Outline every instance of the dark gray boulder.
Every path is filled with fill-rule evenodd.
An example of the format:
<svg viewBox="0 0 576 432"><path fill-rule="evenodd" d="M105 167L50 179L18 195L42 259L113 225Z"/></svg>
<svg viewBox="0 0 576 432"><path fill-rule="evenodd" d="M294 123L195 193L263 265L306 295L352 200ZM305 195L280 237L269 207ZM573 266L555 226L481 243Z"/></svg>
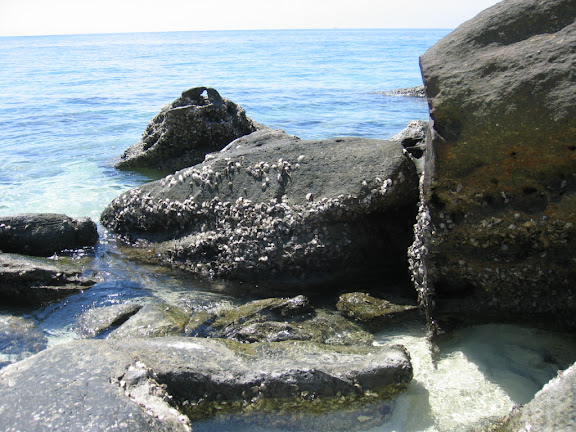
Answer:
<svg viewBox="0 0 576 432"><path fill-rule="evenodd" d="M421 211L416 232L417 240L412 249L414 276L422 292L423 301L435 294L443 300L437 302L438 309L448 304L447 299L457 299L453 304L460 309L523 314L548 313L555 319L563 319L573 326L576 309L576 265L576 147L574 143L576 110L576 81L573 76L576 65L576 3L572 0L509 0L498 3L462 25L431 48L420 59L432 121L429 133Z"/></svg>
<svg viewBox="0 0 576 432"><path fill-rule="evenodd" d="M299 342L288 342L265 344L244 344L221 340L190 338L155 338L111 341L99 340L84 340L54 347L3 369L0 373L0 429L7 432L52 430L93 432L100 431L190 431L190 422L182 413L195 420L225 411L258 410L272 412L302 410L317 413L368 401L372 402L391 398L404 390L412 378L412 369L408 355L402 347L339 347ZM344 425L343 430L349 430L350 425Z"/></svg>
<svg viewBox="0 0 576 432"><path fill-rule="evenodd" d="M525 431L538 432L571 432L576 430L576 407L574 403L576 399L576 364L568 369L560 372L558 376L545 385L528 404L513 411L510 416L499 424L489 429L490 432L521 432Z"/></svg>
<svg viewBox="0 0 576 432"><path fill-rule="evenodd" d="M37 256L50 256L65 250L72 250L96 245L98 238L98 234L96 224L88 218L74 219L62 214L41 213L43 214L22 214L0 217L0 252L15 253Z"/></svg>
<svg viewBox="0 0 576 432"><path fill-rule="evenodd" d="M10 254L0 254L0 299L6 303L33 305L57 300L72 294L81 292L97 283L95 279L84 274L84 270L80 263L42 259Z"/></svg>
<svg viewBox="0 0 576 432"><path fill-rule="evenodd" d="M406 248L410 245L418 190L418 180L415 167L399 143L372 139L350 138L304 141L279 131L266 130L237 139L220 152L208 155L205 162L130 191L116 198L103 212L101 219L105 226L131 241L145 241L151 257L202 275L239 279L290 281L337 278L344 274L351 278L353 268L362 273L391 271L391 275L406 274Z"/></svg>
<svg viewBox="0 0 576 432"><path fill-rule="evenodd" d="M198 87L186 91L172 103L162 108L161 112L154 117L147 127L140 141L125 151L116 167L122 169L150 168L166 172L171 172L203 162L205 154L219 150L235 139L248 134L264 126L258 124L247 117L243 108L228 99L222 98L214 88Z"/></svg>

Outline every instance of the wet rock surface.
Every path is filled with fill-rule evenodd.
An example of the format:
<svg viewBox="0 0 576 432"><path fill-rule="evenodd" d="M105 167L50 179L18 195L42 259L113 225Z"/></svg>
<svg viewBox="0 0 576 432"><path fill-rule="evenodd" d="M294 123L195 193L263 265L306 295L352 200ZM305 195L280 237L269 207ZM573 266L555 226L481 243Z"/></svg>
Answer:
<svg viewBox="0 0 576 432"><path fill-rule="evenodd" d="M136 303L124 303L120 304L100 307L88 310L78 317L76 325L76 330L83 338L92 338L108 331L114 327L124 323L141 309L143 305Z"/></svg>
<svg viewBox="0 0 576 432"><path fill-rule="evenodd" d="M316 310L310 306L307 298L303 296L299 296L289 299L279 299L275 298L253 301L235 308L222 310L218 313L210 314L204 313L192 317L186 329L187 334L195 336L222 338L243 342L276 342L288 340L299 340L338 345L370 345L373 340L373 335L365 331L351 322L335 313L321 310Z"/></svg>
<svg viewBox="0 0 576 432"><path fill-rule="evenodd" d="M85 275L81 264L76 263L42 259L13 254L1 253L0 258L0 297L4 303L8 303L28 305L39 304L56 300L89 288L98 282L93 278Z"/></svg>
<svg viewBox="0 0 576 432"><path fill-rule="evenodd" d="M444 298L457 298L458 307L465 310L512 312L526 316L532 313L548 313L574 327L576 281L576 152L573 120L576 116L574 69L576 36L576 6L573 1L555 0L545 2L512 0L497 4L461 26L434 46L420 58L432 120L426 153L426 173L416 242L411 252L415 278L428 296L436 294L438 308L442 308Z"/></svg>
<svg viewBox="0 0 576 432"><path fill-rule="evenodd" d="M16 253L37 256L49 256L62 251L94 246L98 240L98 234L96 224L88 218L74 219L62 214L39 213L37 214L21 214L9 216L0 216L0 251L6 253Z"/></svg>
<svg viewBox="0 0 576 432"><path fill-rule="evenodd" d="M413 87L396 89L382 92L381 93L388 96L397 96L412 97L416 97L425 98L426 94L425 87L422 85Z"/></svg>
<svg viewBox="0 0 576 432"><path fill-rule="evenodd" d="M189 319L189 315L179 308L174 306L163 303L151 303L144 306L134 314L124 323L119 327L110 333L108 337L113 339L145 337L162 337L174 335L182 335Z"/></svg>
<svg viewBox="0 0 576 432"><path fill-rule="evenodd" d="M337 309L347 316L359 321L368 322L390 320L406 316L413 315L418 311L419 307L415 305L405 305L395 304L383 299L374 297L365 293L355 292L341 295L336 305Z"/></svg>
<svg viewBox="0 0 576 432"><path fill-rule="evenodd" d="M412 378L412 369L406 351L400 347L337 347L299 342L260 344L240 344L235 342L193 338L158 338L109 341L79 341L55 347L2 370L0 374L0 427L5 431L27 430L94 431L123 430L156 431L189 431L190 424L183 411L191 418L202 418L224 410L237 410L249 405L258 410L290 408L309 409L316 411L332 407L328 402L333 399L340 401L340 405L347 405L354 401L387 399L403 391Z"/></svg>
<svg viewBox="0 0 576 432"><path fill-rule="evenodd" d="M303 141L279 131L257 131L233 142L221 152L208 155L205 162L178 172L161 180L144 185L118 197L104 211L101 219L104 225L131 241L145 244L152 257L204 276L251 280L290 281L336 278L354 269L361 273L375 270L398 276L406 266L406 249L410 242L418 190L416 169L398 142L355 138Z"/></svg>
<svg viewBox="0 0 576 432"><path fill-rule="evenodd" d="M139 142L126 150L116 165L117 168L126 169L148 168L167 172L171 172L200 163L204 160L205 154L219 150L235 139L248 134L264 126L258 124L247 117L243 108L228 99L222 98L214 88L198 87L185 91L178 99L166 106L152 119Z"/></svg>

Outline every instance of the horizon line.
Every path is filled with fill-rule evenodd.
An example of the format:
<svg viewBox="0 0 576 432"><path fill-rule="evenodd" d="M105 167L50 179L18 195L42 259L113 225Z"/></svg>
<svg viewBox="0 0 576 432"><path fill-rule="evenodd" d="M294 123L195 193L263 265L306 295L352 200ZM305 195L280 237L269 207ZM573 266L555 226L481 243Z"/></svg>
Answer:
<svg viewBox="0 0 576 432"><path fill-rule="evenodd" d="M404 28L397 27L385 28L366 28L360 27L354 28L336 27L328 28L277 28L269 29L265 28L247 29L220 29L186 30L158 30L136 31L109 31L99 32L77 33L62 33L30 34L8 34L4 35L0 34L0 38L34 37L67 36L87 36L133 34L146 34L169 33L197 33L220 32L254 32L295 31L352 31L356 30L361 31L376 31L380 30L393 31L404 31L408 30L415 31L453 31L453 28L412 28L408 27Z"/></svg>

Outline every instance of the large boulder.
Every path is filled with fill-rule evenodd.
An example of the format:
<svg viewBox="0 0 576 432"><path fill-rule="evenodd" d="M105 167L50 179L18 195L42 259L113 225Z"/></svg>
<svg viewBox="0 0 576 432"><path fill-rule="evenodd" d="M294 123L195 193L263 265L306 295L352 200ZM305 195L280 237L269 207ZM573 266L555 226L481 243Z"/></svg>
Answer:
<svg viewBox="0 0 576 432"><path fill-rule="evenodd" d="M190 419L196 419L227 411L268 411L273 415L284 410L307 410L315 414L362 403L388 399L405 390L412 377L412 369L408 355L402 347L339 347L299 342L285 342L265 344L242 344L227 340L181 338L132 339L115 341L85 340L54 347L3 369L0 373L0 429L7 432L20 430L97 431L190 431ZM339 430L350 430L358 423L355 416Z"/></svg>
<svg viewBox="0 0 576 432"><path fill-rule="evenodd" d="M413 271L424 303L431 305L434 294L439 300L436 305L441 308L447 298L456 298L459 309L527 314L544 312L573 320L576 309L576 147L574 139L576 131L576 82L574 75L576 64L576 3L572 0L510 0L500 2L462 25L427 51L420 60L432 121L429 132L423 192L415 243L411 251Z"/></svg>
<svg viewBox="0 0 576 432"><path fill-rule="evenodd" d="M65 250L72 250L96 245L98 239L98 234L96 224L88 218L74 219L62 214L42 213L36 214L32 213L0 217L0 251L7 253L17 253L36 256L50 256Z"/></svg>
<svg viewBox="0 0 576 432"><path fill-rule="evenodd" d="M388 277L407 274L406 251L412 240L412 227L418 192L418 182L415 167L399 143L372 139L350 138L304 141L279 131L266 130L236 140L220 152L208 155L205 162L134 189L116 198L103 212L101 219L105 226L131 241L146 245L149 256L202 275L249 280L290 281L335 278L345 275L352 276L352 269L364 274L368 271L390 272Z"/></svg>
<svg viewBox="0 0 576 432"><path fill-rule="evenodd" d="M69 295L81 292L97 283L96 279L86 275L81 264L75 262L55 261L12 254L0 254L0 298L3 303L9 303L27 305L35 305L60 299Z"/></svg>
<svg viewBox="0 0 576 432"><path fill-rule="evenodd" d="M203 161L205 154L219 150L235 139L250 133L263 127L247 117L244 109L228 99L222 98L214 88L198 87L187 90L176 100L162 109L151 121L144 132L140 141L126 150L116 165L117 168L126 169L148 168L170 172L197 164Z"/></svg>

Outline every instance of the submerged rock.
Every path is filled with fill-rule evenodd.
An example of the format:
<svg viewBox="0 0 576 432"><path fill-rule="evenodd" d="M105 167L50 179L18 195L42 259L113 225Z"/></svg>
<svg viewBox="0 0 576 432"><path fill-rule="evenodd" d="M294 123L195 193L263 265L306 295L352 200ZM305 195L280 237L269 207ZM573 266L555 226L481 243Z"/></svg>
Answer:
<svg viewBox="0 0 576 432"><path fill-rule="evenodd" d="M37 256L50 256L65 250L72 250L96 245L98 236L96 224L88 218L74 219L62 214L47 214L22 214L0 217L0 251L6 253L16 253Z"/></svg>
<svg viewBox="0 0 576 432"><path fill-rule="evenodd" d="M298 340L340 345L370 345L373 341L373 335L365 331L339 315L325 311L316 311L310 306L306 297L301 296L289 299L280 299L274 298L254 301L232 309L225 309L216 314L201 313L193 316L187 327L187 334L206 337L224 338L242 342L276 342L290 340Z"/></svg>
<svg viewBox="0 0 576 432"><path fill-rule="evenodd" d="M45 334L37 327L33 321L22 317L7 315L0 315L0 368L7 364L21 360L41 351L47 347L48 340Z"/></svg>
<svg viewBox="0 0 576 432"><path fill-rule="evenodd" d="M189 315L179 308L163 303L152 303L144 306L138 312L134 314L124 323L119 327L111 332L108 338L117 339L124 338L176 336L184 334L185 327L189 320Z"/></svg>
<svg viewBox="0 0 576 432"><path fill-rule="evenodd" d="M441 300L436 305L441 309L447 298L456 298L456 307L461 309L522 314L549 313L555 319L564 318L574 324L576 289L576 147L574 143L576 110L574 67L576 63L576 4L571 0L512 0L501 2L462 25L427 51L421 58L421 66L433 122L429 133L422 203L416 242L411 252L415 279L423 291L423 301L435 292Z"/></svg>
<svg viewBox="0 0 576 432"><path fill-rule="evenodd" d="M388 320L411 314L418 310L418 306L414 305L400 305L392 303L384 299L377 298L364 293L355 292L341 295L336 305L337 309L346 315L360 321L368 322L378 320Z"/></svg>
<svg viewBox="0 0 576 432"><path fill-rule="evenodd" d="M9 254L0 254L0 298L3 302L21 304L39 304L60 299L71 294L80 292L94 285L97 281L84 275L83 269L78 264L53 260L48 262L49 260Z"/></svg>
<svg viewBox="0 0 576 432"><path fill-rule="evenodd" d="M116 167L123 169L149 168L171 172L200 163L207 153L218 151L235 139L253 132L263 126L256 123L246 116L244 109L228 99L222 98L214 88L198 87L183 92L180 98L162 108L161 112L155 116L147 127L140 141L125 151Z"/></svg>
<svg viewBox="0 0 576 432"><path fill-rule="evenodd" d="M142 304L132 303L125 303L108 306L100 307L88 310L77 318L76 327L77 332L83 337L88 338L97 336L109 330L115 326L119 326L125 322L142 308Z"/></svg>
<svg viewBox="0 0 576 432"><path fill-rule="evenodd" d="M407 88L403 88L380 92L383 94L389 96L417 97L424 98L426 97L426 93L425 88L423 85Z"/></svg>
<svg viewBox="0 0 576 432"><path fill-rule="evenodd" d="M410 243L418 189L415 167L399 143L372 139L350 138L304 141L279 131L258 131L233 142L221 152L209 155L202 164L180 171L161 180L143 185L116 198L103 212L101 220L105 226L132 241L145 241L151 257L205 276L248 280L289 281L337 278L343 275L352 276L351 268L362 274L369 271L388 272L388 277L405 275L406 249Z"/></svg>
<svg viewBox="0 0 576 432"><path fill-rule="evenodd" d="M7 432L20 430L97 431L122 430L155 431L190 431L190 422L182 413L193 419L204 418L219 412L249 410L277 412L284 410L307 410L317 413L345 407L355 402L375 401L390 398L404 390L412 378L412 369L408 355L402 347L339 347L297 342L262 344L243 344L226 341L192 338L157 338L110 341L86 340L57 346L4 369L0 374L0 429ZM344 431L351 425L342 425Z"/></svg>

